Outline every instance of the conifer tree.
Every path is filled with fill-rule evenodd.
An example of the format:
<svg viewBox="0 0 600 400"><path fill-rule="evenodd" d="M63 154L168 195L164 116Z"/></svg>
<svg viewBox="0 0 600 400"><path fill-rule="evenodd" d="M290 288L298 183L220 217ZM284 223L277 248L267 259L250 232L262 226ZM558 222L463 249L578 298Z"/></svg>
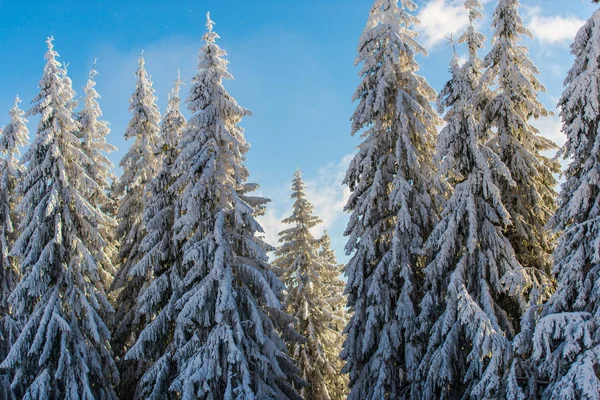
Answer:
<svg viewBox="0 0 600 400"><path fill-rule="evenodd" d="M521 37L531 37L519 14L519 0L500 0L493 16L493 47L483 61L486 69L481 83L488 87L497 87L485 109L482 124L484 129L494 128L498 131L489 144L510 171L515 187L499 181L502 200L510 215L512 224L507 235L515 251L518 261L526 268L549 274L554 238L545 226L555 209L555 191L556 181L553 174L560 172L560 165L555 161L542 155L541 152L557 148L555 144L543 135L531 124L531 120L550 114L537 98L538 92L545 92L545 88L537 78L538 70L528 56L526 47L518 43Z"/></svg>
<svg viewBox="0 0 600 400"><path fill-rule="evenodd" d="M325 383L328 389L331 399L345 399L348 394L348 378L346 374L339 373L343 367L343 362L339 356L342 349L344 338L342 333L349 319L348 313L346 309L347 297L344 295L345 283L341 278L344 265L338 263L335 253L331 247L331 239L326 231L320 240L320 248L319 253L324 267L320 274L322 285L322 295L326 302L327 306L327 311L331 314L331 319L328 325L329 328L325 334L328 344L325 348L326 356L336 372L335 374L327 374L325 377Z"/></svg>
<svg viewBox="0 0 600 400"><path fill-rule="evenodd" d="M25 169L18 159L19 149L27 144L29 134L23 112L18 105L21 101L17 95L14 106L10 110L10 122L0 132L0 152L4 153L4 158L0 159L0 309L0 360L4 360L18 336L19 332L19 325L12 314L9 302L9 296L16 286L20 278L19 263L16 257L8 254L18 235L19 215L15 212L18 201L15 191L17 183ZM0 373L0 398L10 398L10 383L4 375Z"/></svg>
<svg viewBox="0 0 600 400"><path fill-rule="evenodd" d="M84 108L76 115L80 128L79 136L82 142L82 149L87 159L85 165L86 174L93 180L92 189L88 196L92 204L103 212L105 216L105 222L98 228L106 243L94 256L100 265L101 277L106 289L108 289L116 272L113 262L117 252L113 232L116 227L116 222L111 214L114 209L114 202L109 196L110 185L115 179L113 173L114 165L105 154L115 151L115 147L106 142L106 137L110 132L108 122L101 120L102 112L97 99L100 97L95 88L96 84L95 79L97 72L94 65L89 74L88 80L84 90Z"/></svg>
<svg viewBox="0 0 600 400"><path fill-rule="evenodd" d="M290 360L283 342L276 330L276 322L286 315L282 310L281 297L283 286L268 262L266 251L271 249L255 235L263 230L254 218L264 212L266 199L249 195L258 186L247 182L249 173L243 162L249 147L238 123L251 112L239 106L222 85L223 79L233 79L227 70L226 54L214 41L219 37L213 30L213 23L207 14L207 31L203 37L205 43L199 53L197 74L193 79L187 103L192 115L179 146L181 152L175 163L175 172L180 175L175 184L181 199L181 211L175 222L176 238L181 244L183 279L182 294L176 305L179 310L175 325L176 356L179 373L170 388L186 399L299 399L292 385L298 371Z"/></svg>
<svg viewBox="0 0 600 400"><path fill-rule="evenodd" d="M336 367L337 354L333 360L327 350L335 348L340 333L332 332L333 314L326 298L328 294L321 275L334 267L318 254L321 241L313 236L309 230L322 221L313 214L314 207L306 197L301 171L297 171L294 176L292 187L292 197L294 201L292 215L282 221L293 226L279 233L281 246L276 250L274 265L282 270L282 280L287 290L285 301L286 310L294 317L293 327L307 340L289 343L290 352L301 372L303 378L310 386L297 388L304 400L329 400L334 399L326 382L335 382L335 377L339 372ZM332 279L328 277L331 284Z"/></svg>
<svg viewBox="0 0 600 400"><path fill-rule="evenodd" d="M162 167L159 173L146 187L148 199L144 208L143 219L146 235L139 246L143 256L130 272L131 276L150 277L150 283L142 288L138 297L138 312L144 316L145 324L135 344L127 353L126 359L139 360L149 365L140 381L137 393L138 398L160 400L178 397L168 390L177 372L177 367L174 356L176 349L173 340L174 323L177 315L176 302L179 298L182 278L180 262L179 249L174 238L173 227L175 216L178 211L177 195L172 186L177 178L172 167L180 151L178 147L186 121L180 110L179 90L182 83L179 76L169 98L167 111L161 123L161 137Z"/></svg>
<svg viewBox="0 0 600 400"><path fill-rule="evenodd" d="M79 128L73 116L75 94L65 70L57 60L57 54L49 37L45 69L39 85L40 90L29 113L41 115L35 140L23 157L27 169L17 187L17 194L23 196L16 210L24 215L20 227L21 233L10 252L19 258L23 276L8 300L14 307L15 316L24 322L23 329L0 368L9 371L16 397L26 399L115 399L114 385L118 378L109 343L110 333L101 316L110 314L111 309L101 284L98 265L94 259L91 245L100 245L104 241L96 228L105 216L83 195L92 189L91 179L85 172L85 156L76 133Z"/></svg>
<svg viewBox="0 0 600 400"><path fill-rule="evenodd" d="M559 198L559 207L549 224L557 232L562 232L554 253L554 272L558 280L558 289L542 308L541 316L533 335L533 353L531 358L536 369L528 375L533 379L531 396L547 399L600 399L600 379L598 373L600 362L600 257L598 250L598 239L600 235L600 96L600 10L595 12L579 31L571 48L575 61L566 78L564 93L559 102L563 127L567 140L559 154L566 159L573 159L566 171Z"/></svg>
<svg viewBox="0 0 600 400"><path fill-rule="evenodd" d="M117 261L118 271L111 288L116 294L117 309L112 343L116 355L119 359L119 369L121 373L119 397L133 398L133 392L142 373L142 366L137 362L123 359L127 351L135 342L144 324L139 318L137 301L140 290L147 281L147 277L131 275L131 270L138 263L142 256L140 245L145 235L142 222L143 207L146 202L145 187L156 175L160 166L160 159L158 155L158 144L160 140L160 115L151 81L144 67L145 61L144 57L140 56L138 63L136 88L130 100L130 109L132 116L124 135L125 139L134 139L134 143L120 162L123 172L116 186L114 196L118 197L117 227L116 236L120 246Z"/></svg>
<svg viewBox="0 0 600 400"><path fill-rule="evenodd" d="M417 75L416 53L427 53L415 40L416 34L410 27L419 22L412 14L417 4L409 0L375 0L366 27L360 39L356 64L361 66L362 79L353 98L359 102L352 119L352 135L361 131L362 142L348 170L344 181L352 192L345 209L352 213L345 233L349 238L345 251L354 253L346 269L348 302L352 316L345 330L347 335L341 357L347 362L342 372L349 373L350 390L349 399L396 398L407 395L418 369L420 349L414 339L417 332L416 311L418 284L415 279L415 272L422 267L421 247L436 220L437 210L432 181L434 170L432 162L439 118L429 103L437 96L424 78Z"/></svg>
<svg viewBox="0 0 600 400"><path fill-rule="evenodd" d="M491 132L480 128L480 105L488 96L487 88L480 84L481 64L477 51L483 47L485 37L474 29L474 21L481 17L482 5L478 0L466 0L465 5L470 12L471 26L458 42L466 43L469 49L469 60L461 68L456 53L451 64L451 78L440 93L439 101L440 112L445 111L446 124L439 136L436 159L440 166L440 172L454 188L452 194L446 203L440 220L425 245L429 261L425 274L425 292L421 305L421 332L428 338L427 349L421 363L422 392L418 398L426 399L455 398L487 399L510 398L505 396L504 378L511 367L512 355L511 340L518 331L517 323L527 303L526 291L531 286L531 278L515 257L515 253L504 231L511 226L510 215L502 202L499 186L503 184L513 188L515 184L507 167L487 144Z"/></svg>

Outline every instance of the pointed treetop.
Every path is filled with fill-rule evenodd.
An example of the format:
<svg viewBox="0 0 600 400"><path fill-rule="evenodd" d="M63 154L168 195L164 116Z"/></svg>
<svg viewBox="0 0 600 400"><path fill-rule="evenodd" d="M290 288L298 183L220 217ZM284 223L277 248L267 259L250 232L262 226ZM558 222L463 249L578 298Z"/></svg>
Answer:
<svg viewBox="0 0 600 400"><path fill-rule="evenodd" d="M180 97L179 95L181 86L185 85L180 76L180 70L178 69L177 79L172 82L174 85L172 89L170 94L168 94L168 109L167 113L174 110L179 109Z"/></svg>
<svg viewBox="0 0 600 400"><path fill-rule="evenodd" d="M20 117L23 113L23 112L19 107L19 103L23 102L22 101L18 95L16 95L13 107L10 109L9 114L13 119Z"/></svg>
<svg viewBox="0 0 600 400"><path fill-rule="evenodd" d="M476 31L474 24L477 20L483 18L483 7L480 0L465 0L464 6L469 12L469 19L470 23L467 31L460 36L458 40L458 44L466 43L468 47L471 60L478 60L477 51L483 48L484 44L487 39L484 35Z"/></svg>
<svg viewBox="0 0 600 400"><path fill-rule="evenodd" d="M481 0L465 0L465 2L464 6L469 12L469 17L470 25L472 26L475 21L484 17L482 11L483 7L480 1Z"/></svg>
<svg viewBox="0 0 600 400"><path fill-rule="evenodd" d="M169 98L178 98L179 96L180 89L184 84L181 78L180 74L180 70L178 68L177 73L177 79L173 82L174 86L172 90L171 97Z"/></svg>
<svg viewBox="0 0 600 400"><path fill-rule="evenodd" d="M297 169L295 173L294 174L293 183L292 187L295 193L291 196L300 199L304 197L305 193L304 193L306 186L304 182L302 177L302 173L300 169ZM312 204L311 207L312 209Z"/></svg>
<svg viewBox="0 0 600 400"><path fill-rule="evenodd" d="M206 15L206 25L208 33L213 31L214 21L211 20L210 16L210 12L207 12Z"/></svg>
<svg viewBox="0 0 600 400"><path fill-rule="evenodd" d="M10 111L10 114L13 115L15 111L19 109L18 104L22 102L22 101L19 96L20 95L16 95L14 102L14 104Z"/></svg>
<svg viewBox="0 0 600 400"><path fill-rule="evenodd" d="M8 155L12 157L20 154L18 148L26 145L28 140L29 133L26 124L28 122L23 116L25 113L20 109L18 105L21 101L20 97L17 95L15 98L13 107L8 111L11 118L10 123L2 129L0 129L0 152Z"/></svg>
<svg viewBox="0 0 600 400"><path fill-rule="evenodd" d="M207 12L206 16L207 20L206 23L207 31L204 35L202 39L208 43L214 43L217 38L219 38L219 37L214 31L213 33L213 28L215 24L214 21L211 20L210 16L210 12Z"/></svg>
<svg viewBox="0 0 600 400"><path fill-rule="evenodd" d="M54 38L55 37L51 36L46 39L46 41L48 50L45 54L44 58L48 61L55 65L55 66L59 66L61 64L55 60L58 55L58 54L54 49L54 43L53 45Z"/></svg>
<svg viewBox="0 0 600 400"><path fill-rule="evenodd" d="M90 80L94 79L97 74L98 76L98 72L96 71L96 67L97 59L95 58L93 62L93 63L92 67L89 73L89 80Z"/></svg>
<svg viewBox="0 0 600 400"><path fill-rule="evenodd" d="M48 49L48 50L52 50L54 46L53 44L54 38L55 37L51 36L47 38L46 41Z"/></svg>
<svg viewBox="0 0 600 400"><path fill-rule="evenodd" d="M143 68L145 64L144 51L145 50L142 50L140 56L138 60L138 64L140 68Z"/></svg>

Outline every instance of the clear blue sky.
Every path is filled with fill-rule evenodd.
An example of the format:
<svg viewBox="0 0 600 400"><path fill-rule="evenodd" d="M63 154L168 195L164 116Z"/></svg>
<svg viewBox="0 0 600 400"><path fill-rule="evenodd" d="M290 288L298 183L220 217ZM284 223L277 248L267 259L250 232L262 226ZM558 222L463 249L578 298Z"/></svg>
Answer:
<svg viewBox="0 0 600 400"><path fill-rule="evenodd" d="M69 64L68 72L79 94L95 57L99 74L97 88L102 97L101 107L113 130L108 140L120 149L110 157L117 164L130 144L121 137L129 119L128 102L135 83L136 60L143 48L162 111L166 105L166 96L179 67L184 79L190 80L195 71L197 54L205 28L205 12L210 11L220 37L219 45L229 53L230 69L236 80L225 83L231 94L255 114L242 122L252 148L248 156L251 180L261 184L261 193L274 200L263 223L272 242L279 227L277 221L290 212L289 187L293 172L298 166L303 170L312 197L331 234L338 256L343 259L345 216L341 209L346 195L340 183L345 164L358 141L350 136L350 117L354 109L351 98L359 79L353 63L356 53L356 44L367 18L372 0L306 0L293 2L284 0L232 1L81 0L11 1L0 0L0 59L4 60L0 73L0 126L6 122L14 96L20 94L25 109L35 94L44 64L45 38L53 34L60 60ZM596 9L589 0L522 0L524 20L537 38L525 43L531 46L531 55L541 71L541 79L549 91L540 98L553 110L561 91L562 81L572 61L568 47L577 29ZM438 91L446 79L451 50L444 43L443 37L452 32L460 32L466 20L462 8L463 0L417 0L422 23L420 40L430 51L429 57L418 57L422 73ZM549 118L537 124L541 132L561 142L557 118ZM489 18L496 1L487 0L483 30L489 36ZM29 130L36 132L33 122Z"/></svg>

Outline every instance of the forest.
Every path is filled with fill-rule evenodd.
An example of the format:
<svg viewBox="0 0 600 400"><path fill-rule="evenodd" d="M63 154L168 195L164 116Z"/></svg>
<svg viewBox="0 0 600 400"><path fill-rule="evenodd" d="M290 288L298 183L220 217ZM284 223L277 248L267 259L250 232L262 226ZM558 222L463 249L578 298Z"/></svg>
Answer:
<svg viewBox="0 0 600 400"><path fill-rule="evenodd" d="M277 243L269 243L260 222L270 203L251 181L246 157L251 150L243 126L251 111L241 106L225 87L233 78L211 16L208 12L195 74L183 96L181 75L173 83L166 109L161 112L143 52L139 57L135 87L129 101L129 122L123 134L130 146L117 167L108 156L117 149L107 138L112 128L103 116L95 63L79 96L49 36L37 95L25 111L17 95L0 136L0 400L27 399L319 400L440 399L600 399L600 10L594 12L579 30L570 48L573 59L557 104L565 145L559 146L535 125L551 112L538 97L546 91L524 41L534 37L525 25L519 0L461 0L470 22L460 36L449 38L455 54L448 61L449 78L438 94L419 70L418 57L428 54L418 35L417 3L412 0L374 0L357 46L355 65L360 80L354 92L350 134L359 139L342 182L351 191L343 211L350 216L344 233L348 263L339 262L329 234L314 233L324 222L315 210L300 167L290 179L291 213L284 218ZM492 8L490 42L481 31L485 8Z"/></svg>

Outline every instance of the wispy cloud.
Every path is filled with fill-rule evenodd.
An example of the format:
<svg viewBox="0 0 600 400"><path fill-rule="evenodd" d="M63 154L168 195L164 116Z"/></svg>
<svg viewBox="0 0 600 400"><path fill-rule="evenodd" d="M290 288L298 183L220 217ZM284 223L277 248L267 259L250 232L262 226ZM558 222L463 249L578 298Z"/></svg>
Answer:
<svg viewBox="0 0 600 400"><path fill-rule="evenodd" d="M528 18L527 27L531 32L535 39L543 43L554 44L567 43L573 40L577 32L583 25L586 21L572 16L546 16L542 15L542 11L541 7L532 7L526 11Z"/></svg>
<svg viewBox="0 0 600 400"><path fill-rule="evenodd" d="M463 32L469 23L468 14L464 6L464 0L433 0L426 3L420 10L418 17L421 22L416 28L418 32L422 35L424 39L422 43L428 48L434 47L442 43L451 35L456 36Z"/></svg>

